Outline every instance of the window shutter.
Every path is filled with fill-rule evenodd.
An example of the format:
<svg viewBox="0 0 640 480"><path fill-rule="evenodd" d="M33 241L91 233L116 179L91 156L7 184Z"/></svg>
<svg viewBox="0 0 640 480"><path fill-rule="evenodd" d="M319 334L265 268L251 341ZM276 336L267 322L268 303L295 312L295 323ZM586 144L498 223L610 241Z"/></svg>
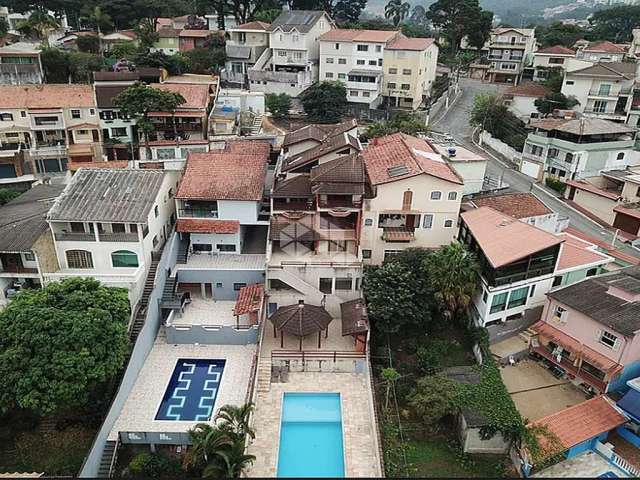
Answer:
<svg viewBox="0 0 640 480"><path fill-rule="evenodd" d="M595 340L599 342L602 336L603 330L601 329L597 329L595 335Z"/></svg>
<svg viewBox="0 0 640 480"><path fill-rule="evenodd" d="M619 349L621 341L620 342L620 338L616 338L616 339L612 348L612 350L617 351Z"/></svg>

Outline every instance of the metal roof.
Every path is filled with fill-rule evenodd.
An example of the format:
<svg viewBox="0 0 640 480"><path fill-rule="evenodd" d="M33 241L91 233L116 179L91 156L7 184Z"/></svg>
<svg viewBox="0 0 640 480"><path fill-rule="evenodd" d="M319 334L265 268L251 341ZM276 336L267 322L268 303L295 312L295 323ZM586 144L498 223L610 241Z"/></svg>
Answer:
<svg viewBox="0 0 640 480"><path fill-rule="evenodd" d="M282 29L285 33L295 29L302 33L306 33L310 31L318 20L326 13L323 11L301 10L293 10L289 11L284 11L274 20L269 29L271 32L278 28Z"/></svg>

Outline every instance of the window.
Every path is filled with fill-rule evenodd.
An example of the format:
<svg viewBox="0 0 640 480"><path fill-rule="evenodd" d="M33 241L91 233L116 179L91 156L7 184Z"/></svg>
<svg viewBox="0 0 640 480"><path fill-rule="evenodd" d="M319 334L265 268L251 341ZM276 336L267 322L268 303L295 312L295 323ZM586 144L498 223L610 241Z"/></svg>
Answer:
<svg viewBox="0 0 640 480"><path fill-rule="evenodd" d="M483 289L482 302L486 304L488 296L487 292L488 291L484 290Z"/></svg>
<svg viewBox="0 0 640 480"><path fill-rule="evenodd" d="M334 62L334 58L330 57L327 57L326 59L326 63L329 64L333 64Z"/></svg>
<svg viewBox="0 0 640 480"><path fill-rule="evenodd" d="M560 286L562 282L563 277L561 276L555 276L552 285L553 287Z"/></svg>
<svg viewBox="0 0 640 480"><path fill-rule="evenodd" d="M353 283L351 278L345 277L343 278L336 278L335 281L335 289L338 290L352 290L352 285Z"/></svg>
<svg viewBox="0 0 640 480"><path fill-rule="evenodd" d="M35 261L35 254L32 252L28 252L24 254L24 260L32 262Z"/></svg>
<svg viewBox="0 0 640 480"><path fill-rule="evenodd" d="M215 287L216 288L223 288L223 283L221 282L216 282Z"/></svg>
<svg viewBox="0 0 640 480"><path fill-rule="evenodd" d="M346 58L339 58L338 60L338 64L342 64L342 65L346 64Z"/></svg>
<svg viewBox="0 0 640 480"><path fill-rule="evenodd" d="M403 250L385 250L384 253L384 261L386 261L393 257L398 255L403 252L401 251Z"/></svg>
<svg viewBox="0 0 640 480"><path fill-rule="evenodd" d="M548 158L557 158L559 153L559 150L556 148L549 148L548 153Z"/></svg>
<svg viewBox="0 0 640 480"><path fill-rule="evenodd" d="M601 95L606 96L610 95L611 91L611 84L600 84L599 87L598 94Z"/></svg>
<svg viewBox="0 0 640 480"><path fill-rule="evenodd" d="M372 226L373 224L373 219L371 218L366 218L364 224L364 226Z"/></svg>
<svg viewBox="0 0 640 480"><path fill-rule="evenodd" d="M529 297L532 298L535 292L536 286L535 284L531 286Z"/></svg>
<svg viewBox="0 0 640 480"><path fill-rule="evenodd" d="M376 45L375 47L375 51L379 53L380 52L382 51L382 46L380 45Z"/></svg>
<svg viewBox="0 0 640 480"><path fill-rule="evenodd" d="M412 74L412 70L410 69L403 69L402 72L403 75L410 75Z"/></svg>
<svg viewBox="0 0 640 480"><path fill-rule="evenodd" d="M368 45L363 45L359 44L358 46L357 44L357 51L362 52L367 52L368 50Z"/></svg>
<svg viewBox="0 0 640 480"><path fill-rule="evenodd" d="M358 93L360 92L354 90L350 91L350 96L355 97L356 97L360 94Z"/></svg>
<svg viewBox="0 0 640 480"><path fill-rule="evenodd" d="M192 246L194 252L211 252L212 250L212 246L211 244L207 244L193 243Z"/></svg>
<svg viewBox="0 0 640 480"><path fill-rule="evenodd" d="M112 266L115 268L119 267L132 268L139 266L138 258L136 253L129 251L122 250L120 251L116 251L111 254Z"/></svg>
<svg viewBox="0 0 640 480"><path fill-rule="evenodd" d="M388 89L395 89L396 87L396 83L392 82L389 82L387 85Z"/></svg>
<svg viewBox="0 0 640 480"><path fill-rule="evenodd" d="M155 235L152 240L152 244L154 248L155 247L157 246L159 242L158 237L159 236Z"/></svg>
<svg viewBox="0 0 640 480"><path fill-rule="evenodd" d="M383 59L381 58L379 59L378 60L378 66L381 67L383 66Z"/></svg>
<svg viewBox="0 0 640 480"><path fill-rule="evenodd" d="M603 113L606 111L607 105L607 101L598 100L594 102L593 108L593 112L598 113Z"/></svg>
<svg viewBox="0 0 640 480"><path fill-rule="evenodd" d="M565 316L566 309L560 306L555 306L553 313L554 319L563 322L561 323L566 323L566 314Z"/></svg>
<svg viewBox="0 0 640 480"><path fill-rule="evenodd" d="M452 228L454 225L454 221L450 219L446 219L448 220L445 220L444 225L445 228Z"/></svg>
<svg viewBox="0 0 640 480"><path fill-rule="evenodd" d="M550 58L548 62L549 64L553 64L560 65L564 64L564 59L562 58Z"/></svg>
<svg viewBox="0 0 640 480"><path fill-rule="evenodd" d="M363 259L370 259L372 254L372 251L369 249L363 249L362 251L362 255Z"/></svg>
<svg viewBox="0 0 640 480"><path fill-rule="evenodd" d="M617 154L617 160L619 161L624 160L625 156L625 153L623 152L621 152Z"/></svg>
<svg viewBox="0 0 640 480"><path fill-rule="evenodd" d="M245 287L246 287L247 284L245 283L239 282L233 284L233 289L234 291L238 291Z"/></svg>
<svg viewBox="0 0 640 480"><path fill-rule="evenodd" d="M509 309L524 305L526 301L528 293L528 286L511 291L507 308Z"/></svg>
<svg viewBox="0 0 640 480"><path fill-rule="evenodd" d="M121 223L113 223L111 226L113 234L114 233L125 233L126 229L125 228L125 224Z"/></svg>
<svg viewBox="0 0 640 480"><path fill-rule="evenodd" d="M617 345L618 340L617 336L614 335L606 331L602 330L600 333L599 342L604 345L612 349L615 349Z"/></svg>
<svg viewBox="0 0 640 480"><path fill-rule="evenodd" d="M430 195L431 200L441 200L442 196L442 192L438 191L432 191Z"/></svg>
<svg viewBox="0 0 640 480"><path fill-rule="evenodd" d="M159 210L157 205L155 206L154 207L154 214L156 218L159 216Z"/></svg>
<svg viewBox="0 0 640 480"><path fill-rule="evenodd" d="M77 109L73 109L72 111L71 109L71 117L74 119L80 119L81 117L81 111Z"/></svg>
<svg viewBox="0 0 640 480"><path fill-rule="evenodd" d="M530 152L532 155L540 157L543 153L543 148L539 146L535 145L530 145Z"/></svg>
<svg viewBox="0 0 640 480"><path fill-rule="evenodd" d="M365 63L366 63L364 59L359 59L356 61L357 65L365 65Z"/></svg>
<svg viewBox="0 0 640 480"><path fill-rule="evenodd" d="M598 268L596 267L594 268L592 268L587 271L586 274L587 277L594 276L597 274L598 270Z"/></svg>
<svg viewBox="0 0 640 480"><path fill-rule="evenodd" d="M566 153L565 158L565 162L570 163L572 163L574 159L574 154L570 153Z"/></svg>
<svg viewBox="0 0 640 480"><path fill-rule="evenodd" d="M369 62L368 62L370 66L377 66L377 60L369 60Z"/></svg>
<svg viewBox="0 0 640 480"><path fill-rule="evenodd" d="M423 228L426 229L431 229L433 224L433 214L426 214L424 215L423 224Z"/></svg>
<svg viewBox="0 0 640 480"><path fill-rule="evenodd" d="M117 137L123 137L127 136L127 129L124 127L119 127L115 128L111 128L112 136Z"/></svg>
<svg viewBox="0 0 640 480"><path fill-rule="evenodd" d="M13 115L10 113L0 113L0 121L12 121L13 119Z"/></svg>
<svg viewBox="0 0 640 480"><path fill-rule="evenodd" d="M84 223L78 222L71 222L70 224L71 232L76 233L85 233L85 227Z"/></svg>
<svg viewBox="0 0 640 480"><path fill-rule="evenodd" d="M362 96L364 97L368 97L366 98L370 97L370 92L366 91L364 91L363 93L362 91Z"/></svg>
<svg viewBox="0 0 640 480"><path fill-rule="evenodd" d="M90 115L94 116L95 114L95 109L91 108L90 111Z"/></svg>
<svg viewBox="0 0 640 480"><path fill-rule="evenodd" d="M332 278L320 278L319 281L319 290L323 293L327 294L331 294L332 292Z"/></svg>
<svg viewBox="0 0 640 480"><path fill-rule="evenodd" d="M409 90L410 88L410 84L402 84L400 88L403 90Z"/></svg>
<svg viewBox="0 0 640 480"><path fill-rule="evenodd" d="M339 50L340 49L340 45L339 43L335 43L335 50Z"/></svg>
<svg viewBox="0 0 640 480"><path fill-rule="evenodd" d="M286 51L284 51L280 50L279 52L278 50L278 56L286 57L287 53L286 55Z"/></svg>
<svg viewBox="0 0 640 480"><path fill-rule="evenodd" d="M91 252L82 250L66 250L67 267L71 269L86 269L93 268L93 263L92 256Z"/></svg>
<svg viewBox="0 0 640 480"><path fill-rule="evenodd" d="M451 201L457 200L457 192L449 192L448 195L448 200L453 200Z"/></svg>
<svg viewBox="0 0 640 480"><path fill-rule="evenodd" d="M331 72L326 72L326 75L325 73L326 78L333 78L333 73Z"/></svg>
<svg viewBox="0 0 640 480"><path fill-rule="evenodd" d="M493 298L490 310L491 314L501 311L505 310L508 292L503 292L505 293L496 294Z"/></svg>
<svg viewBox="0 0 640 480"><path fill-rule="evenodd" d="M88 130L82 129L81 129L77 131L79 135L84 136L89 134Z"/></svg>
<svg viewBox="0 0 640 480"><path fill-rule="evenodd" d="M397 74L397 68L389 68L388 71L389 74Z"/></svg>
<svg viewBox="0 0 640 480"><path fill-rule="evenodd" d="M20 114L22 118L26 118L26 115L27 117L26 111L20 111Z"/></svg>
<svg viewBox="0 0 640 480"><path fill-rule="evenodd" d="M220 252L235 252L236 250L236 245L234 244L217 244L216 249Z"/></svg>
<svg viewBox="0 0 640 480"><path fill-rule="evenodd" d="M565 85L570 86L570 85L574 85L575 82L572 80L567 80L565 83Z"/></svg>
<svg viewBox="0 0 640 480"><path fill-rule="evenodd" d="M299 36L295 34L293 36L292 34L292 39L294 43L299 41Z"/></svg>

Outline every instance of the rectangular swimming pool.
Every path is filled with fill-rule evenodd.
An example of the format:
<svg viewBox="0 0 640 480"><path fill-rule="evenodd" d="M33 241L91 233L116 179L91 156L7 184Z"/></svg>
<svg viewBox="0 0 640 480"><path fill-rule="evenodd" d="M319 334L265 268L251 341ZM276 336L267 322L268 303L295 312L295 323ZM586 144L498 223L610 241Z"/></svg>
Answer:
<svg viewBox="0 0 640 480"><path fill-rule="evenodd" d="M341 413L341 401L339 393L285 393L283 400L278 465L278 477L344 477L344 455Z"/></svg>
<svg viewBox="0 0 640 480"><path fill-rule="evenodd" d="M191 359L179 359L170 380L156 416L154 420L187 421L206 421L211 418L225 365L225 360Z"/></svg>

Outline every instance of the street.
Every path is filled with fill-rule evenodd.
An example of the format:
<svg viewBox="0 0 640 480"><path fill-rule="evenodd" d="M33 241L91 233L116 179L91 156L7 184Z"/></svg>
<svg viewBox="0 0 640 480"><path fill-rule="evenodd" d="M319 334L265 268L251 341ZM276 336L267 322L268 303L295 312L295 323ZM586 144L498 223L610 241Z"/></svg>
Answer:
<svg viewBox="0 0 640 480"><path fill-rule="evenodd" d="M494 177L501 177L510 187L509 191L532 192L552 210L570 219L570 226L586 234L602 240L610 244L614 239L614 234L573 209L544 189L536 185L533 179L517 171L473 145L471 136L474 129L469 125L469 117L475 95L484 92L500 92L504 86L482 82L465 78L460 78L459 84L461 92L457 99L443 116L435 120L431 127L436 131L452 135L458 143L469 149L488 156L489 160L486 173ZM621 252L640 258L640 252L626 244L616 240L616 245Z"/></svg>

